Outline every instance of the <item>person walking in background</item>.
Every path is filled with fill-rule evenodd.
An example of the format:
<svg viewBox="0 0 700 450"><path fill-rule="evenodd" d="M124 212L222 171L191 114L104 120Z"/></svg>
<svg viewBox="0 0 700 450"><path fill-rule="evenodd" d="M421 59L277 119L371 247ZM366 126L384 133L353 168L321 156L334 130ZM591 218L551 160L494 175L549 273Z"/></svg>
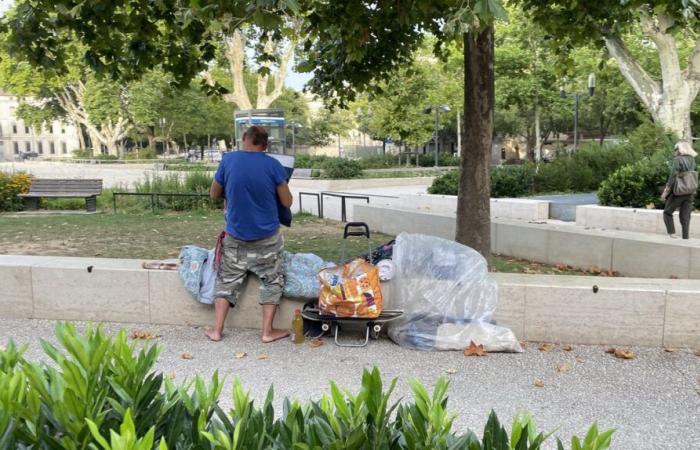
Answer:
<svg viewBox="0 0 700 450"><path fill-rule="evenodd" d="M243 134L243 150L225 154L215 175L211 188L211 198L225 198L226 220L226 234L222 243L222 258L217 275L215 291L215 326L205 333L213 342L221 340L225 321L229 308L234 307L247 276L251 272L257 275L261 282L259 302L262 306L262 342L272 342L289 336L289 331L273 329L273 322L284 287L284 276L282 270L283 239L279 230L278 201L287 208L291 207L293 199L287 181L288 175L281 163L265 154L268 142L268 135L265 129L259 126L252 126Z"/></svg>
<svg viewBox="0 0 700 450"><path fill-rule="evenodd" d="M661 198L665 203L663 215L664 221L669 237L676 238L673 216L676 209L680 210L679 215L682 231L682 239L689 239L689 227L697 186L697 175L695 158L697 154L689 142L681 141L674 146L674 154L669 177Z"/></svg>

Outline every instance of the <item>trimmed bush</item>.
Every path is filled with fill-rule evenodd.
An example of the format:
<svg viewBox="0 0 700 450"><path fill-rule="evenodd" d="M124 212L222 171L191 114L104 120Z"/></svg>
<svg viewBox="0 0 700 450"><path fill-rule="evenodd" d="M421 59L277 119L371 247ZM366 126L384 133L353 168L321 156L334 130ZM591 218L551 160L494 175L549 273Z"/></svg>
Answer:
<svg viewBox="0 0 700 450"><path fill-rule="evenodd" d="M28 174L20 172L14 173L10 173L0 172L0 211L20 211L23 207L23 201L18 195L29 191L31 184L32 177Z"/></svg>
<svg viewBox="0 0 700 450"><path fill-rule="evenodd" d="M435 178L428 189L428 193L442 195L458 195L459 187L459 177L460 171L455 170Z"/></svg>
<svg viewBox="0 0 700 450"><path fill-rule="evenodd" d="M460 159L458 156L447 153L439 153L438 159L440 167L453 166L460 166ZM435 158L434 153L429 153L427 154L422 154L418 156L418 165L422 167L434 167L435 163Z"/></svg>
<svg viewBox="0 0 700 450"><path fill-rule="evenodd" d="M491 172L490 181L491 179L491 196L496 198L509 197L518 197L531 195L533 191L533 182L535 174L535 168L534 164L525 164L521 165L503 166L494 168Z"/></svg>
<svg viewBox="0 0 700 450"><path fill-rule="evenodd" d="M362 176L362 168L358 161L339 158L330 159L330 158L323 163L322 168L324 172L324 177L332 179L345 179L358 178Z"/></svg>
<svg viewBox="0 0 700 450"><path fill-rule="evenodd" d="M552 434L537 432L534 420L528 415L518 414L507 429L491 411L481 439L473 431L458 432L453 427L455 417L448 408L448 380L437 379L432 394L417 379L409 382L413 397L398 403L391 399L397 379L385 385L378 369L364 370L359 392L354 395L331 382L329 394L304 404L284 399L281 414L275 414L273 388L260 406L254 403L239 381L233 381L233 407L226 413L218 404L223 385L217 372L207 384L200 376L184 384L177 384L154 369L161 350L155 346L139 346L129 341L124 330L111 337L100 328L89 327L80 335L72 324L58 323L55 334L60 347L41 342L51 362L33 363L23 357L24 347L19 349L11 342L0 354L0 449L89 449L140 450L195 449L218 450L245 449L277 450L288 449L352 449L437 450L460 449L487 450L523 449L538 450ZM583 440L575 436L570 440L572 450L607 450L614 430L602 432L593 424ZM557 438L557 448L564 449L564 444Z"/></svg>
<svg viewBox="0 0 700 450"><path fill-rule="evenodd" d="M659 197L667 180L670 169L662 153L650 158L645 158L635 163L624 166L615 172L606 180L602 182L598 191L599 203L604 206L613 206L643 208L653 204L657 208L663 208L663 203Z"/></svg>
<svg viewBox="0 0 700 450"><path fill-rule="evenodd" d="M330 159L338 159L334 157L330 157L323 155L306 155L302 154L295 156L295 167L302 168L321 169L326 161Z"/></svg>

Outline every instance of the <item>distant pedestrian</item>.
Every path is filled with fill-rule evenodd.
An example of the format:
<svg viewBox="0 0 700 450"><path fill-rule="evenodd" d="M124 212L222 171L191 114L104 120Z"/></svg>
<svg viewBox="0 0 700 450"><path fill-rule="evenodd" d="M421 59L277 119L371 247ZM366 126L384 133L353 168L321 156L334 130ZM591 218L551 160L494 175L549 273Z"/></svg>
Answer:
<svg viewBox="0 0 700 450"><path fill-rule="evenodd" d="M679 208L679 216L682 229L682 239L689 239L689 226L697 188L697 175L695 158L697 154L689 142L679 141L674 148L674 157L672 161L670 173L666 186L661 196L665 204L663 216L668 235L672 238L676 238L673 216L674 211Z"/></svg>

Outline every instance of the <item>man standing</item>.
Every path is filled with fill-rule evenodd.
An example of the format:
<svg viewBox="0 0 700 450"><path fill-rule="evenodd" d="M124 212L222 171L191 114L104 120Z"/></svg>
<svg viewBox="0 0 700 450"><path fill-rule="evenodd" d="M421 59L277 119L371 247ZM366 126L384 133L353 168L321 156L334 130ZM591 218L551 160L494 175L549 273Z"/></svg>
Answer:
<svg viewBox="0 0 700 450"><path fill-rule="evenodd" d="M273 321L284 287L282 268L283 239L279 230L278 201L288 209L294 201L287 182L287 174L280 162L264 153L267 147L268 135L264 127L252 126L243 135L243 150L225 154L215 175L210 194L213 199L224 198L226 213L226 233L222 247L222 259L217 276L215 292L215 326L205 333L213 341L221 341L224 324L229 308L234 307L249 271L258 276L261 282L259 302L262 306L262 342L272 342L289 336L289 331L273 329Z"/></svg>

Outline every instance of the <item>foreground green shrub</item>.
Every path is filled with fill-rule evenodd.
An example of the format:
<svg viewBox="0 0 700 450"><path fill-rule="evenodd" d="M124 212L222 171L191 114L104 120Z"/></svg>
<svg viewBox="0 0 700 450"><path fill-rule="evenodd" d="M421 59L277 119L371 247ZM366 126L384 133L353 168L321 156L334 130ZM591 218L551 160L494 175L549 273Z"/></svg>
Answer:
<svg viewBox="0 0 700 450"><path fill-rule="evenodd" d="M227 414L218 405L222 384L216 373L208 384L198 377L179 386L153 369L160 351L154 346L137 347L129 342L124 330L110 337L99 328L88 327L82 335L71 324L57 324L56 335L61 348L42 342L51 364L26 361L20 350L11 342L0 354L0 446L4 449L137 450L195 449L216 450L247 449L348 449L445 450L450 449L491 450L539 449L550 434L538 433L531 416L516 415L509 434L492 411L480 440L473 432L460 433L453 430L454 415L447 410L448 381L438 380L431 394L417 381L410 382L413 398L400 403L392 402L391 397L396 384L395 379L385 388L378 370L364 371L360 392L352 394L331 383L330 394L306 404L284 399L281 415L275 416L273 388L259 408L237 380L233 383L233 408ZM594 424L583 441L572 437L572 450L606 450L609 446L613 430L600 433ZM557 439L558 449L564 449L563 444Z"/></svg>
<svg viewBox="0 0 700 450"><path fill-rule="evenodd" d="M460 171L455 170L435 178L432 183L428 188L428 193L442 195L458 195L459 187L459 177Z"/></svg>
<svg viewBox="0 0 700 450"><path fill-rule="evenodd" d="M31 175L22 172L10 173L0 172L0 211L20 211L23 207L23 200L17 195L28 192L31 185Z"/></svg>
<svg viewBox="0 0 700 450"><path fill-rule="evenodd" d="M322 168L323 169L325 178L336 179L345 179L358 178L362 176L362 168L357 161L339 158L329 158L323 163Z"/></svg>
<svg viewBox="0 0 700 450"><path fill-rule="evenodd" d="M533 194L533 187L535 172L535 168L534 164L524 164L522 165L516 165L496 167L491 172L490 181L491 179L491 197L497 198L508 197L519 197Z"/></svg>
<svg viewBox="0 0 700 450"><path fill-rule="evenodd" d="M653 157L643 159L635 163L624 166L611 175L608 179L601 183L598 193L599 203L604 206L613 206L643 208L652 204L657 208L663 207L663 203L659 197L667 180L670 169L663 154L658 154Z"/></svg>

